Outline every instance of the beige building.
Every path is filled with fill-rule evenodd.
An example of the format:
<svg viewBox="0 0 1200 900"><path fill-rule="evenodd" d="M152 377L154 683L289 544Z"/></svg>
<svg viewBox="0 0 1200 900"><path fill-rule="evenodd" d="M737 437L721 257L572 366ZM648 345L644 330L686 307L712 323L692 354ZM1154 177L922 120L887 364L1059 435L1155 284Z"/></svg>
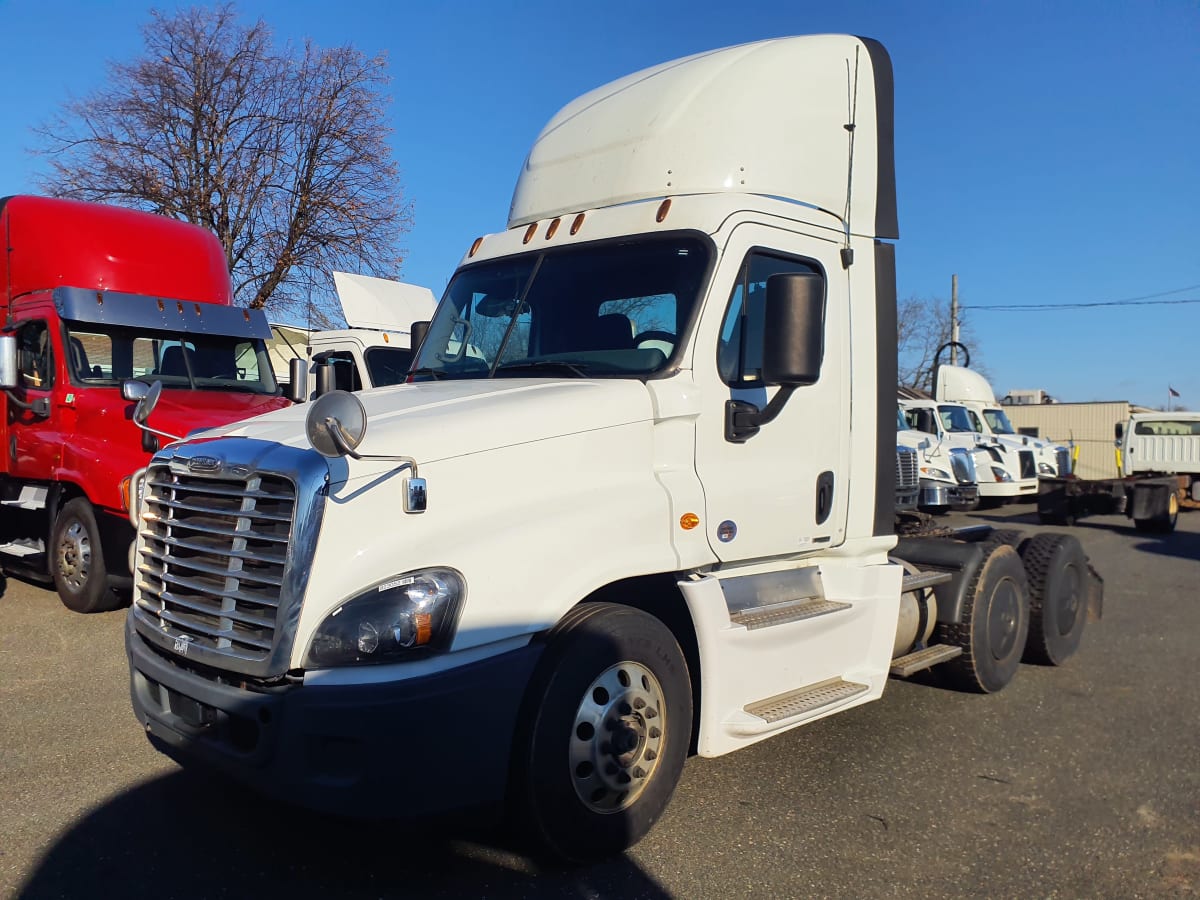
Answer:
<svg viewBox="0 0 1200 900"><path fill-rule="evenodd" d="M1088 479L1117 477L1115 446L1115 427L1117 423L1127 421L1131 412L1149 411L1124 401L1078 403L1006 404L1004 408L1014 428L1019 432L1050 440L1062 445L1076 448L1077 459L1074 471L1079 477Z"/></svg>

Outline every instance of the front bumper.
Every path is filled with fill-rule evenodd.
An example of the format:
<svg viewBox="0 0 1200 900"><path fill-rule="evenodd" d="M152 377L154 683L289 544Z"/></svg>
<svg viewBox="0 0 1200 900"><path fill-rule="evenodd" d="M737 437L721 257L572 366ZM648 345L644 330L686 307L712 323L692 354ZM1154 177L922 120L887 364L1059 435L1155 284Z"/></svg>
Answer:
<svg viewBox="0 0 1200 900"><path fill-rule="evenodd" d="M528 681L542 651L539 643L436 674L402 681L344 686L287 685L271 690L251 690L209 680L175 665L143 641L127 618L126 639L134 711L155 747L182 764L197 764L219 770L259 792L304 807L352 817L408 819L502 806L508 775L513 734Z"/></svg>
<svg viewBox="0 0 1200 900"><path fill-rule="evenodd" d="M949 485L944 483L930 482L922 482L920 492L920 507L960 507L972 505L978 498L979 493L977 485L973 484L965 485Z"/></svg>

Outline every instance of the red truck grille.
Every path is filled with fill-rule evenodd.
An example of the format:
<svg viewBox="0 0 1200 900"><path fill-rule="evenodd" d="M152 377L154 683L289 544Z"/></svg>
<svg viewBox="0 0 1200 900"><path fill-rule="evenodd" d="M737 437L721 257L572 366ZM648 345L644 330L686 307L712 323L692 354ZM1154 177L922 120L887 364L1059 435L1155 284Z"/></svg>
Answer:
<svg viewBox="0 0 1200 900"><path fill-rule="evenodd" d="M153 466L147 474L136 577L135 603L138 610L169 634L217 654L249 662L265 660L273 647L295 504L295 486L285 478L256 473L244 479L211 478L173 472L166 466Z"/></svg>

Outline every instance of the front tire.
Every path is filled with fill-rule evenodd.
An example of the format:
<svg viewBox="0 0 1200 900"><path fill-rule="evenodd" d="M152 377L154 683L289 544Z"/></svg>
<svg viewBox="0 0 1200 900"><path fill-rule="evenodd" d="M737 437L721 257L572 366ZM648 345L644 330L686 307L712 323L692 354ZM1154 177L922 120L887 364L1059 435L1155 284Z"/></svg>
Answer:
<svg viewBox="0 0 1200 900"><path fill-rule="evenodd" d="M110 588L101 538L91 503L85 497L77 497L67 502L59 512L52 529L50 563L55 586L61 600L67 608L80 613L102 612L118 608L124 601Z"/></svg>
<svg viewBox="0 0 1200 900"><path fill-rule="evenodd" d="M515 810L535 844L559 860L576 863L599 859L626 850L646 834L665 810L683 769L691 737L692 699L687 663L675 637L661 621L639 610L608 603L587 603L573 609L551 633L547 648L530 685L515 746Z"/></svg>
<svg viewBox="0 0 1200 900"><path fill-rule="evenodd" d="M1026 573L1017 551L1011 545L988 542L983 547L985 559L968 586L960 623L941 623L937 627L939 642L961 647L964 653L939 667L950 683L961 689L984 693L998 692L1015 677L1025 648L1029 626L1029 596Z"/></svg>

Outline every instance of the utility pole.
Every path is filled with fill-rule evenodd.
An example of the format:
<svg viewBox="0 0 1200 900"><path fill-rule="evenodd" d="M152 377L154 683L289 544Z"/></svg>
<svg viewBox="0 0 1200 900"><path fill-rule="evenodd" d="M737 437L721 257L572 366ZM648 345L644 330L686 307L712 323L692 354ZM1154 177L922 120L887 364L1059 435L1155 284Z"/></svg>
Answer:
<svg viewBox="0 0 1200 900"><path fill-rule="evenodd" d="M958 303L958 287L957 274L952 274L951 316L951 349L950 362L952 366L957 366L957 349L959 338Z"/></svg>

